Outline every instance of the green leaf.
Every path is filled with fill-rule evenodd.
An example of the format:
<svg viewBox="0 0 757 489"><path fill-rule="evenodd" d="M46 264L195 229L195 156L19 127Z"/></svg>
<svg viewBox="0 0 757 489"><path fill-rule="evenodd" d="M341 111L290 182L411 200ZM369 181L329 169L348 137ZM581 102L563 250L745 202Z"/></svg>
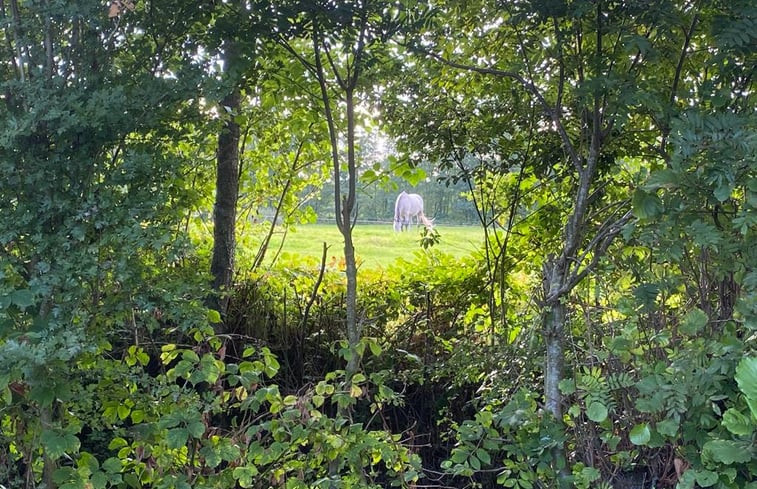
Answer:
<svg viewBox="0 0 757 489"><path fill-rule="evenodd" d="M122 467L121 460L115 457L110 457L103 462L102 467L106 472L111 473L117 473L121 471Z"/></svg>
<svg viewBox="0 0 757 489"><path fill-rule="evenodd" d="M724 464L743 463L749 462L753 456L751 445L747 443L725 440L711 440L704 444L702 450L702 455L703 461L708 460Z"/></svg>
<svg viewBox="0 0 757 489"><path fill-rule="evenodd" d="M608 416L608 409L603 403L594 401L590 403L586 411L587 417L591 420L598 423L604 421Z"/></svg>
<svg viewBox="0 0 757 489"><path fill-rule="evenodd" d="M100 471L98 471L93 473L90 480L92 484L93 489L105 489L108 482L108 478L106 474Z"/></svg>
<svg viewBox="0 0 757 489"><path fill-rule="evenodd" d="M564 395L568 396L572 394L576 391L576 384L574 379L563 379L559 382L558 386L560 390Z"/></svg>
<svg viewBox="0 0 757 489"><path fill-rule="evenodd" d="M207 309L207 318L210 323L220 323L221 321L221 316L219 312L215 310L211 309Z"/></svg>
<svg viewBox="0 0 757 489"><path fill-rule="evenodd" d="M648 423L640 423L633 427L629 433L629 437L631 442L636 445L645 445L650 442L651 436L651 432L647 424Z"/></svg>
<svg viewBox="0 0 757 489"><path fill-rule="evenodd" d="M189 432L184 428L176 428L168 430L166 437L167 446L170 448L179 448L185 445L189 436Z"/></svg>
<svg viewBox="0 0 757 489"><path fill-rule="evenodd" d="M205 459L205 463L208 467L213 468L217 467L222 461L222 459L219 452L216 448L208 446L204 446L200 451L201 456Z"/></svg>
<svg viewBox="0 0 757 489"><path fill-rule="evenodd" d="M33 304L34 304L34 297L30 289L21 289L13 292L10 297L12 303L16 305L21 309L25 309Z"/></svg>
<svg viewBox="0 0 757 489"><path fill-rule="evenodd" d="M123 404L119 404L117 408L117 414L120 420L122 420L126 419L129 415L131 411L131 409L127 406Z"/></svg>
<svg viewBox="0 0 757 489"><path fill-rule="evenodd" d="M632 199L632 211L635 216L641 219L649 219L653 218L661 213L663 207L661 201L655 194L646 192L637 188L634 192Z"/></svg>
<svg viewBox="0 0 757 489"><path fill-rule="evenodd" d="M370 340L368 343L371 353L375 356L380 356L382 352L382 349L378 342L374 340Z"/></svg>
<svg viewBox="0 0 757 489"><path fill-rule="evenodd" d="M686 314L681 322L679 330L683 333L689 336L696 335L707 323L709 319L705 312L697 308L694 308Z"/></svg>
<svg viewBox="0 0 757 489"><path fill-rule="evenodd" d="M730 407L723 415L722 425L732 433L736 435L750 435L754 432L754 427L750 421L749 417L743 414L739 411Z"/></svg>
<svg viewBox="0 0 757 489"><path fill-rule="evenodd" d="M741 360L736 368L735 379L740 389L748 399L757 400L757 357L746 357Z"/></svg>
<svg viewBox="0 0 757 489"><path fill-rule="evenodd" d="M481 449L477 449L475 453L476 457L484 464L487 465L491 464L491 457L489 453L485 450Z"/></svg>
<svg viewBox="0 0 757 489"><path fill-rule="evenodd" d="M651 173L646 183L643 187L646 190L656 190L660 188L676 188L680 183L680 176L672 170L666 169L661 169Z"/></svg>
<svg viewBox="0 0 757 489"><path fill-rule="evenodd" d="M195 438L201 438L205 431L206 427L202 421L194 421L187 424L187 430L190 435Z"/></svg>
<svg viewBox="0 0 757 489"><path fill-rule="evenodd" d="M77 451L80 445L79 439L73 434L56 430L44 430L41 435L41 441L47 455L52 459L57 459L67 452L73 452Z"/></svg>
<svg viewBox="0 0 757 489"><path fill-rule="evenodd" d="M723 202L729 199L733 190L733 185L727 182L723 182L715 189L713 193L716 198L721 202Z"/></svg>
<svg viewBox="0 0 757 489"><path fill-rule="evenodd" d="M699 470L694 473L696 482L699 486L704 487L708 487L712 486L717 483L718 479L718 474L715 472L707 470Z"/></svg>
<svg viewBox="0 0 757 489"><path fill-rule="evenodd" d="M238 467L234 468L233 473L233 478L237 480L239 485L244 488L252 487L254 479L258 474L258 471L256 467L252 465L244 465L246 466Z"/></svg>
<svg viewBox="0 0 757 489"><path fill-rule="evenodd" d="M658 433L670 437L675 437L678 432L679 423L677 421L670 419L666 419L656 423L655 427Z"/></svg>

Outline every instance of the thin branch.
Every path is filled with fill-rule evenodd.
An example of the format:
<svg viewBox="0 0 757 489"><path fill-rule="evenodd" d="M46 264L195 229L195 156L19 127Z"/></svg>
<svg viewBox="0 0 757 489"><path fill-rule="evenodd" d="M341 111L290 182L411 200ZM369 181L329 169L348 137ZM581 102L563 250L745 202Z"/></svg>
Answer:
<svg viewBox="0 0 757 489"><path fill-rule="evenodd" d="M304 331L308 319L311 308L317 297L318 291L323 279L326 263L327 253L328 247L326 242L323 241L321 262L318 277L313 287L313 289L307 304L306 304L302 318L302 328Z"/></svg>
<svg viewBox="0 0 757 489"><path fill-rule="evenodd" d="M331 104L326 80L325 79L324 70L320 55L318 29L317 23L314 20L313 33L313 43L315 58L316 75L320 86L322 100L324 104L324 110L329 131L330 142L332 151L332 159L334 170L335 204L335 218L337 227L343 235L349 223L343 222L341 214L341 188L340 181L341 177L337 138L333 115L331 109Z"/></svg>
<svg viewBox="0 0 757 489"><path fill-rule="evenodd" d="M317 70L316 65L307 60L294 49L283 36L282 34L278 34L274 41L285 49L292 55L313 75L317 76Z"/></svg>
<svg viewBox="0 0 757 489"><path fill-rule="evenodd" d="M688 30L684 31L684 41L676 68L669 98L669 103L671 108L675 102L675 98L683 69L683 65L688 54L688 48L699 18L699 13L697 10L693 16L691 23ZM667 121L661 131L663 132L660 143L660 151L663 155L666 151L667 141L670 131L669 123L668 125Z"/></svg>
<svg viewBox="0 0 757 489"><path fill-rule="evenodd" d="M554 296L559 297L568 293L590 273L594 270L601 258L605 255L607 250L627 222L629 222L632 216L631 212L627 211L624 215L607 228L602 235L598 234L602 239L592 240L596 251L593 253L591 262L586 265L579 271L572 272L563 285ZM583 256L587 256L585 252Z"/></svg>

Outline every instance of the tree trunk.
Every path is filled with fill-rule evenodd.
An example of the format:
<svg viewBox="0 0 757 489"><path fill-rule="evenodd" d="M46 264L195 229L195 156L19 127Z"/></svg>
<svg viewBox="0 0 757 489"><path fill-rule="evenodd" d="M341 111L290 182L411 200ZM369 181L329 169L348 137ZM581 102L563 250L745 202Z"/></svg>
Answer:
<svg viewBox="0 0 757 489"><path fill-rule="evenodd" d="M566 296L558 293L564 287L565 273L561 260L550 257L543 268L545 302L543 306L543 335L545 343L544 392L544 400L545 408L558 422L562 423L562 398L559 385L563 377L564 361L564 338L567 327L567 306L565 302ZM554 470L563 478L567 476L565 450L563 446L556 446L552 451Z"/></svg>
<svg viewBox="0 0 757 489"><path fill-rule="evenodd" d="M57 486L54 479L54 473L57 467L56 460L49 457L46 451L43 455L43 465L42 482L46 489L55 489ZM47 430L52 429L53 406L41 406L39 410L41 426L43 430Z"/></svg>
<svg viewBox="0 0 757 489"><path fill-rule="evenodd" d="M350 350L350 357L347 363L345 371L348 385L351 385L351 379L358 370L359 367L360 357L357 347L361 338L361 329L357 317L357 270L355 253L350 223L346 221L346 231L343 235L345 240L344 250L347 285L346 294L346 321L347 337Z"/></svg>
<svg viewBox="0 0 757 489"><path fill-rule="evenodd" d="M567 316L567 308L564 302L564 297L556 293L562 288L564 273L561 269L560 264L554 257L550 257L544 267L544 280L543 287L546 300L543 309L543 333L545 341L546 353L544 377L544 396L545 408L559 421L562 417L561 396L559 388L559 383L562 379L564 359L563 343L565 331L565 324Z"/></svg>
<svg viewBox="0 0 757 489"><path fill-rule="evenodd" d="M213 289L218 295L211 303L224 317L228 306L228 297L224 295L232 284L235 260L235 227L239 182L239 152L240 130L238 123L234 120L234 116L239 113L241 101L241 91L236 87L233 92L224 98L221 104L223 109L231 112L218 137L217 160L216 190L214 210L214 242L211 266L211 273L213 277Z"/></svg>

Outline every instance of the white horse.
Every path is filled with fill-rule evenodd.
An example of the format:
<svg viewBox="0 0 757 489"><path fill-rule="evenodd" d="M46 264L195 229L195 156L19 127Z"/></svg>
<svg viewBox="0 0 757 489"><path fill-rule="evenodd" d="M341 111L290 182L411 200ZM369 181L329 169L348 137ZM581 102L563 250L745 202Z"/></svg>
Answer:
<svg viewBox="0 0 757 489"><path fill-rule="evenodd" d="M395 203L394 226L394 231L402 231L407 230L414 216L417 224L423 223L428 229L432 229L432 221L426 218L423 211L424 204L421 196L417 194L408 194L403 190L398 196Z"/></svg>

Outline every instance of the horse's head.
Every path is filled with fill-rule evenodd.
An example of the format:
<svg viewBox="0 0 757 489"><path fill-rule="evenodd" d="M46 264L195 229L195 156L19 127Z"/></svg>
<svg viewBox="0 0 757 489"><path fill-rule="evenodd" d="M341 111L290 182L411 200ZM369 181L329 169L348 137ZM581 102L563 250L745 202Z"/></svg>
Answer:
<svg viewBox="0 0 757 489"><path fill-rule="evenodd" d="M396 232L400 232L401 230L401 220L395 218L394 221L393 227Z"/></svg>

